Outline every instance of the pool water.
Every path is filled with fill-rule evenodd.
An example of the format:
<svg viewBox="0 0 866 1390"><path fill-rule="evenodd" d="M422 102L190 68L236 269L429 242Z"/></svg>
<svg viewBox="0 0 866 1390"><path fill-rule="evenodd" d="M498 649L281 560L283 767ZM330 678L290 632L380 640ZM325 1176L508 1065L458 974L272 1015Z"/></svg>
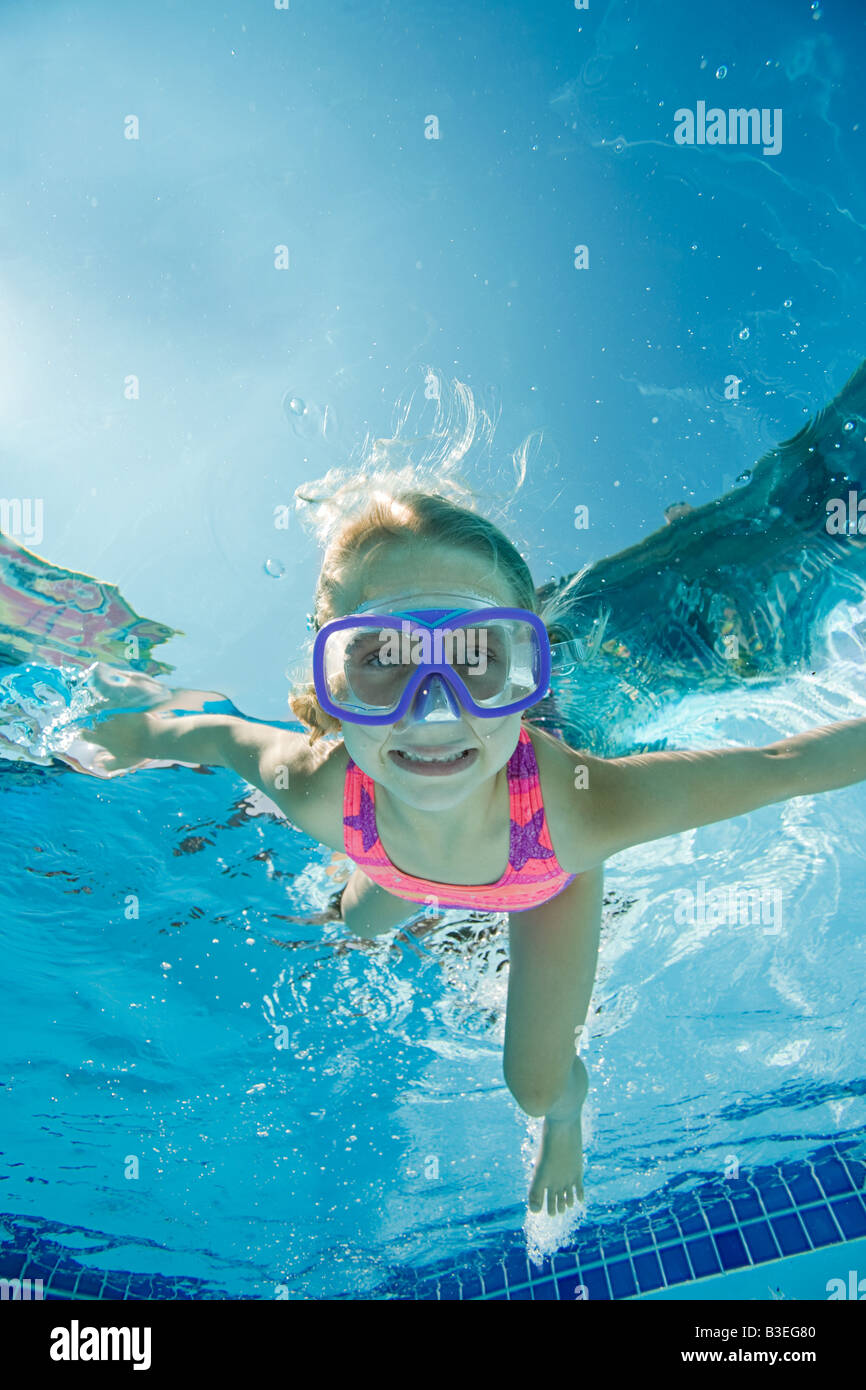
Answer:
<svg viewBox="0 0 866 1390"><path fill-rule="evenodd" d="M340 924L306 925L333 891L333 855L293 829L266 799L225 770L151 769L109 781L19 764L5 767L1 786L9 868L3 880L2 946L6 972L8 1073L1 1093L6 1213L62 1226L64 1239L86 1270L181 1278L233 1298L376 1296L404 1271L457 1262L516 1238L536 1265L571 1244L586 1222L609 1223L715 1180L747 1178L843 1141L852 1160L864 1151L861 922L865 796L861 786L797 800L624 853L609 863L598 979L581 1048L592 1082L586 1109L587 1210L552 1218L527 1214L525 1200L540 1124L519 1111L501 1076L508 935L504 917L451 912L445 925L415 941L399 931L372 943L349 939ZM759 705L755 691L724 719L701 697L680 706L665 734L688 746L723 746L729 736L751 742L781 703L816 699L794 682ZM700 913L700 884L761 890L779 909ZM849 697L855 703L858 671L851 667ZM850 1172L862 1190L863 1163Z"/></svg>
<svg viewBox="0 0 866 1390"><path fill-rule="evenodd" d="M525 1206L542 1124L519 1110L501 1075L508 949L505 917L454 911L438 929L355 941L324 912L345 865L288 824L272 803L225 770L156 766L111 779L82 775L61 759L87 663L98 660L231 700L252 719L286 721L286 676L305 643L320 550L291 506L297 490L395 438L440 444L528 560L542 594L573 580L575 625L605 642L533 711L539 723L603 757L656 748L754 746L865 711L866 540L827 535L825 502L866 486L862 72L866 21L862 6L770 0L736 14L683 1L593 0L589 7L334 4L276 9L242 0L219 14L156 0L135 20L108 3L57 15L15 2L2 7L7 119L0 124L0 430L0 782L4 1072L0 1080L0 1279L35 1278L55 1298L462 1299L829 1297L828 1281L866 1270L864 1011L865 782L626 851L608 863L598 977L580 1047L591 1079L584 1128L587 1206L552 1219ZM780 149L676 142L675 112L698 105L783 112ZM451 391L478 408L473 451L445 438ZM516 488L513 457L528 441L526 480Z"/></svg>

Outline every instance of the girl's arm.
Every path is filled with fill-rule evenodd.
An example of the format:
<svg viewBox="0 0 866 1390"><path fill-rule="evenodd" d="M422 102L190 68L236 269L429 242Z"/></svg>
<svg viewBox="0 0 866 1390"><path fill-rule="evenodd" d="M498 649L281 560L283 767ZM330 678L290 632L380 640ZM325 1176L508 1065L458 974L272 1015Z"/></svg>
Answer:
<svg viewBox="0 0 866 1390"><path fill-rule="evenodd" d="M310 746L302 733L248 721L238 716L198 714L180 716L164 713L126 711L100 721L92 732L81 731L80 738L108 752L109 758L101 760L105 772L131 770L155 762L175 762L184 764L227 767L267 794L294 823L305 830L310 810L310 776L318 760L310 756Z"/></svg>
<svg viewBox="0 0 866 1390"><path fill-rule="evenodd" d="M758 749L729 749L701 752L658 752L605 760L579 754L587 770L586 786L590 794L589 808L593 835L601 858L606 858L629 847L741 815L764 806L799 796L830 791L866 779L866 718L823 726Z"/></svg>

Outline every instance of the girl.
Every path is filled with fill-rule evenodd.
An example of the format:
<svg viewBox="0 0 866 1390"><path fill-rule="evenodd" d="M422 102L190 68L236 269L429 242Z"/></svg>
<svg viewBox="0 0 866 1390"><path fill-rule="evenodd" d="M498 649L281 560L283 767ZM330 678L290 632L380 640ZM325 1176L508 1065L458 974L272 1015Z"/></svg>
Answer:
<svg viewBox="0 0 866 1390"><path fill-rule="evenodd" d="M314 680L290 702L309 735L221 713L176 714L170 697L146 712L113 714L86 738L112 755L105 768L120 771L148 760L226 766L266 793L301 831L348 856L355 866L341 895L340 914L350 932L369 938L408 921L410 903L508 912L510 959L503 1068L508 1087L524 1111L545 1121L529 1196L532 1211L563 1212L583 1197L581 1115L589 1078L574 1044L586 1017L596 971L606 859L631 846L734 817L771 803L842 787L866 778L866 718L837 723L763 747L705 752L658 752L603 760L535 728L526 715L548 692L551 654L530 571L515 547L491 521L434 493L394 488L375 492L356 515L343 517L327 547L314 595Z"/></svg>

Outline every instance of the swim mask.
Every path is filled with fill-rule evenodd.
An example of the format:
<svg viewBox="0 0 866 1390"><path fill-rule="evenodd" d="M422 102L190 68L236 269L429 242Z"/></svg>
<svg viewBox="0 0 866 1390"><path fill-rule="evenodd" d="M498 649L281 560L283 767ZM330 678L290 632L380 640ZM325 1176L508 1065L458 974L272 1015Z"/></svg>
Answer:
<svg viewBox="0 0 866 1390"><path fill-rule="evenodd" d="M496 606L478 595L433 594L418 608L406 594L371 600L351 615L324 624L316 636L313 653L314 684L321 709L343 721L373 725L397 723L409 711L411 722L431 723L461 718L461 709L484 718L500 717L523 710L541 699L548 691L551 667L550 645L545 625L537 615L522 609Z"/></svg>

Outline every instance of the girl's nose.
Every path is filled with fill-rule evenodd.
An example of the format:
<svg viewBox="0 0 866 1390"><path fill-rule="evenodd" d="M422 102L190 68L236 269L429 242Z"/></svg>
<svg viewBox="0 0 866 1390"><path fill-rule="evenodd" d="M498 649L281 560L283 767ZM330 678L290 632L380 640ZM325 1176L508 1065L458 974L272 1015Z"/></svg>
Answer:
<svg viewBox="0 0 866 1390"><path fill-rule="evenodd" d="M447 684L439 674L434 673L422 682L404 719L407 725L422 724L433 724L458 721L462 718L461 709Z"/></svg>

